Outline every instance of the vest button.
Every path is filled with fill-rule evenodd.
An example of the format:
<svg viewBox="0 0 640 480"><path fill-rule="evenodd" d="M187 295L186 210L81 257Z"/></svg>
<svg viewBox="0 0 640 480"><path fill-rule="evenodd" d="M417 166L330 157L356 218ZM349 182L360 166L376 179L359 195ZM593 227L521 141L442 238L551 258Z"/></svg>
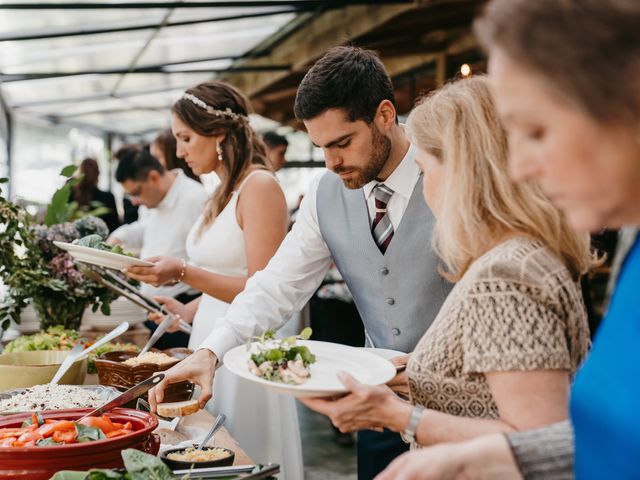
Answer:
<svg viewBox="0 0 640 480"><path fill-rule="evenodd" d="M388 268L386 267L382 267L379 271L381 275L387 275L389 272Z"/></svg>
<svg viewBox="0 0 640 480"><path fill-rule="evenodd" d="M386 303L389 305L393 305L395 304L395 300L392 298L390 297L386 299Z"/></svg>
<svg viewBox="0 0 640 480"><path fill-rule="evenodd" d="M392 331L393 335L397 336L400 335L401 332L400 329L396 328L393 328Z"/></svg>

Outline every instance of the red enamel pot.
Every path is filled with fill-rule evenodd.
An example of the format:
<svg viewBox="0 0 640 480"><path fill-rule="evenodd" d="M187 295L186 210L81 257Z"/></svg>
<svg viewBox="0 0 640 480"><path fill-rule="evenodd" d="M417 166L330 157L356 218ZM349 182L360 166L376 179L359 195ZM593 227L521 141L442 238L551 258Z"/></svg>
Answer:
<svg viewBox="0 0 640 480"><path fill-rule="evenodd" d="M124 436L90 442L57 446L25 447L0 447L0 480L47 480L59 470L87 470L91 468L123 468L121 451L128 448L134 448L156 455L159 448L159 437L151 433L158 425L158 419L149 413L131 409L118 408L106 414L115 422L121 423L132 422L133 432ZM66 420L77 420L92 409L70 409L42 412L44 419ZM29 412L0 417L0 428L19 427L22 422L32 417Z"/></svg>

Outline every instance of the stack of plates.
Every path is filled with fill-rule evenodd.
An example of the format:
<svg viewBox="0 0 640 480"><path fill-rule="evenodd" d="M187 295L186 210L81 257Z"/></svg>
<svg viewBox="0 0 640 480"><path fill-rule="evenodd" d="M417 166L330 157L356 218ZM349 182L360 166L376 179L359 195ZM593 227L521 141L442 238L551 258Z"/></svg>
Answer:
<svg viewBox="0 0 640 480"><path fill-rule="evenodd" d="M92 312L91 308L87 308L83 317L82 322L83 327L89 327L96 330L107 331L111 330L124 321L126 321L132 326L142 323L146 320L147 312L124 297L120 297L111 303L111 314L108 316L103 315L100 311Z"/></svg>
<svg viewBox="0 0 640 480"><path fill-rule="evenodd" d="M12 329L16 330L22 334L29 334L34 333L40 331L40 324L38 318L34 309L30 303L22 310L20 320L20 324L12 323Z"/></svg>

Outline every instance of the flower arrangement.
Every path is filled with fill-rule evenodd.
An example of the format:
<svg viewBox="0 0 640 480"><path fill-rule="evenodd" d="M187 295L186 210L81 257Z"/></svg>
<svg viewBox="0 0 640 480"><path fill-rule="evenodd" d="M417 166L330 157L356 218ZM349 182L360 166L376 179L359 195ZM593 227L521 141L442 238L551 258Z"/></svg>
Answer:
<svg viewBox="0 0 640 480"><path fill-rule="evenodd" d="M87 279L77 268L71 256L54 245L54 241L72 242L87 235L96 234L106 239L108 232L106 224L98 217L88 216L72 221L68 221L77 211L68 201L71 188L78 180L72 177L76 167L67 167L60 173L68 178L64 186L55 193L46 215L44 225L36 225L26 210L0 195L0 279L8 288L8 297L0 302L0 328L7 329L11 320L19 324L21 310L31 301L43 329L56 325L74 329L79 328L84 309L91 305L94 312L99 308L107 316L110 312L110 304L117 296L104 287ZM0 179L3 184L7 179Z"/></svg>

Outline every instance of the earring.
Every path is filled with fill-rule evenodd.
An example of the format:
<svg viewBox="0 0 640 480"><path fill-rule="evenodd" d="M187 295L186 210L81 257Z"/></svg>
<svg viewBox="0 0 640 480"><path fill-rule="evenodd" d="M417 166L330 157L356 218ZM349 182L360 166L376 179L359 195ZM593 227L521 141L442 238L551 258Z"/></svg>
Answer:
<svg viewBox="0 0 640 480"><path fill-rule="evenodd" d="M220 162L224 161L223 160L223 152L220 143L218 143L216 144L216 148L218 160Z"/></svg>

